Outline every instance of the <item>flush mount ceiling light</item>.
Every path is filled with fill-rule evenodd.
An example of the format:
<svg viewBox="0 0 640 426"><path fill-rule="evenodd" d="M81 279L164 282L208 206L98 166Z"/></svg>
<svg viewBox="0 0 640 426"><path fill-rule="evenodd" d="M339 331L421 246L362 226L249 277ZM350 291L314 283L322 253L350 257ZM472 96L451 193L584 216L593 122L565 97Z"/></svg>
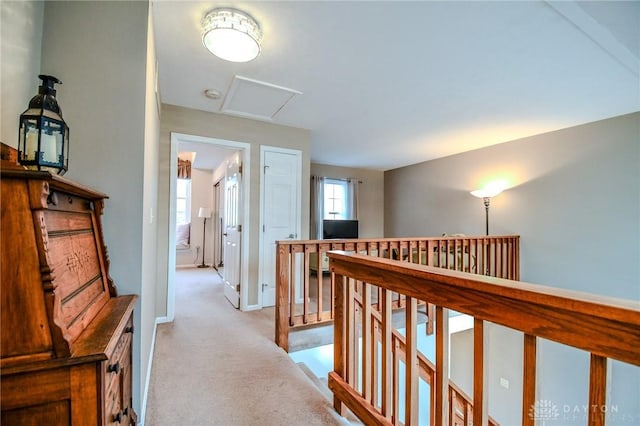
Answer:
<svg viewBox="0 0 640 426"><path fill-rule="evenodd" d="M260 52L260 42L262 34L260 27L254 19L249 15L241 11L234 9L213 9L204 16L202 23L203 27L202 39L205 46L210 52L222 59L233 62L247 62L255 58Z"/></svg>

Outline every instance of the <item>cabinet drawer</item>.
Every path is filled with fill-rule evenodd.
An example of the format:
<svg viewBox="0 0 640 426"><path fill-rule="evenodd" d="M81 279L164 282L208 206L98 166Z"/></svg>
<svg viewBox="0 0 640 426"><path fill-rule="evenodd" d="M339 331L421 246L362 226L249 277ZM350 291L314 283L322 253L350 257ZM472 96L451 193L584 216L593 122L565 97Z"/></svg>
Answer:
<svg viewBox="0 0 640 426"><path fill-rule="evenodd" d="M89 212L93 210L93 205L91 201L87 199L56 190L51 190L47 199L47 205L49 210L55 211L78 212Z"/></svg>
<svg viewBox="0 0 640 426"><path fill-rule="evenodd" d="M133 317L130 316L121 335L112 353L109 357L108 361L104 363L104 370L106 387L105 398L105 424L110 425L126 425L130 424L131 403L130 399L131 375L131 351L133 328Z"/></svg>

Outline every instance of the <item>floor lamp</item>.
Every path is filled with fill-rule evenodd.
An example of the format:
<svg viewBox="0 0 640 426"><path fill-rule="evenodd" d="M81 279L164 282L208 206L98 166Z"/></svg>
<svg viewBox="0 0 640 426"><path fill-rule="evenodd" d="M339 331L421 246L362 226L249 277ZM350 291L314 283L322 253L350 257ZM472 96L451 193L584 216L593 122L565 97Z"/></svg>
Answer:
<svg viewBox="0 0 640 426"><path fill-rule="evenodd" d="M211 217L211 208L201 207L198 213L198 217L204 219L203 226L203 247L202 264L197 266L200 268L208 268L209 266L205 264L205 255L206 233L206 223L207 219Z"/></svg>
<svg viewBox="0 0 640 426"><path fill-rule="evenodd" d="M486 235L489 236L489 215L490 199L496 196L502 192L504 188L501 186L488 186L484 188L476 190L471 192L471 196L472 195L479 198L483 198L485 209L485 225Z"/></svg>
<svg viewBox="0 0 640 426"><path fill-rule="evenodd" d="M471 192L471 196L472 195L479 198L483 198L485 209L485 227L486 235L489 236L489 212L490 202L491 198L496 196L503 191L504 187L500 185L489 185L482 189L479 189ZM491 247L489 242L489 246L487 246L486 265L485 275L490 275L491 265Z"/></svg>

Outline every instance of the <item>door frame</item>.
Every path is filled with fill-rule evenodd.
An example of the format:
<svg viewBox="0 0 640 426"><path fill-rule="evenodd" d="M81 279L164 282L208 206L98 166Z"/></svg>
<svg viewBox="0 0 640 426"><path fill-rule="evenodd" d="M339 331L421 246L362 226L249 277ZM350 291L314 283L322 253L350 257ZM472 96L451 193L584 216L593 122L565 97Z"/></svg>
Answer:
<svg viewBox="0 0 640 426"><path fill-rule="evenodd" d="M259 255L258 294L258 302L260 307L263 307L263 298L262 283L264 282L263 275L263 262L267 260L263 252L265 221L264 223L265 185L264 173L265 161L265 154L267 151L272 152L276 152L295 155L297 160L297 209L298 213L295 226L299 239L301 235L302 209L302 151L297 149L291 149L265 145L261 145L260 150L260 196Z"/></svg>
<svg viewBox="0 0 640 426"><path fill-rule="evenodd" d="M249 239L250 231L250 173L251 143L171 132L170 167L169 202L169 223L168 227L169 243L167 297L166 303L167 309L167 321L173 321L175 317L175 281L176 259L175 239L176 217L176 191L178 146L179 142L193 142L218 145L239 150L241 154L243 169L243 181L242 185L243 197L242 233L241 240L242 244L241 253L241 277L240 310L247 310L251 308L248 304L249 251L250 243Z"/></svg>

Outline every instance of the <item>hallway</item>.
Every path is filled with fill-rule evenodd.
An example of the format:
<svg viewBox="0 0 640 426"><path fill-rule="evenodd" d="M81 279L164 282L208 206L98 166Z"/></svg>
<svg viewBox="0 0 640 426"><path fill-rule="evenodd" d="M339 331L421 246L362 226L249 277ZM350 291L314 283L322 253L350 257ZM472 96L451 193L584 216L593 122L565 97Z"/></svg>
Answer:
<svg viewBox="0 0 640 426"><path fill-rule="evenodd" d="M174 323L158 325L149 389L145 424L149 426L262 425L333 425L347 424L334 411L330 403L286 353L275 345L273 309L243 313L233 308L223 295L222 281L214 269L179 269L176 274L176 314Z"/></svg>

